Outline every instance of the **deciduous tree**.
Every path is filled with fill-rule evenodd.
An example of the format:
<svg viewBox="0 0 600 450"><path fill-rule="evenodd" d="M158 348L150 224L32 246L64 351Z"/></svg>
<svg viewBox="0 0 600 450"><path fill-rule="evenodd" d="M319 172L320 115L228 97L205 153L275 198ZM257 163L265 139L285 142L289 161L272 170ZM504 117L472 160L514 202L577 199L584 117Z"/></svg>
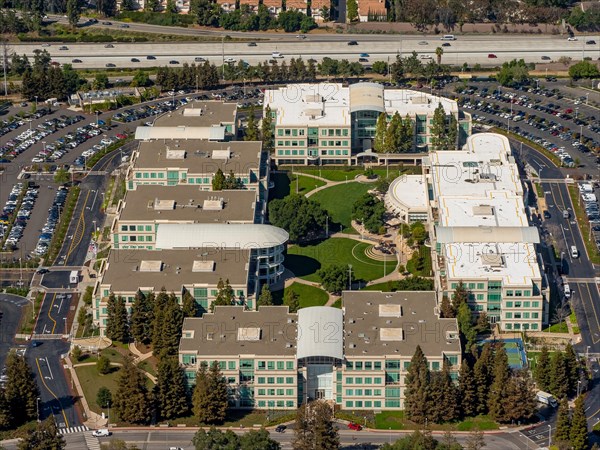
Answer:
<svg viewBox="0 0 600 450"><path fill-rule="evenodd" d="M347 266L339 264L332 264L322 268L317 271L317 276L321 279L321 284L326 291L333 293L339 293L349 287L349 271Z"/></svg>
<svg viewBox="0 0 600 450"><path fill-rule="evenodd" d="M286 289L284 293L283 302L284 305L288 306L290 313L294 313L298 311L299 307L299 295L294 291L290 289Z"/></svg>

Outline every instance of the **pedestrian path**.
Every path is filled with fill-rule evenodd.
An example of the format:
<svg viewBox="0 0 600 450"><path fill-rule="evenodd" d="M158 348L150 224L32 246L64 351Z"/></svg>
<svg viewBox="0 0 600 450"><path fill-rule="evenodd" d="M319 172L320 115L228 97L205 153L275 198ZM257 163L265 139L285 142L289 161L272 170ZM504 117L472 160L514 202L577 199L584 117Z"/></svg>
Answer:
<svg viewBox="0 0 600 450"><path fill-rule="evenodd" d="M91 432L88 432L84 433L84 436L88 450L99 450L101 449L100 444L98 438L94 437Z"/></svg>
<svg viewBox="0 0 600 450"><path fill-rule="evenodd" d="M58 433L63 435L67 434L84 432L89 430L88 426L83 425L81 426L77 426L65 428L60 428L58 429Z"/></svg>

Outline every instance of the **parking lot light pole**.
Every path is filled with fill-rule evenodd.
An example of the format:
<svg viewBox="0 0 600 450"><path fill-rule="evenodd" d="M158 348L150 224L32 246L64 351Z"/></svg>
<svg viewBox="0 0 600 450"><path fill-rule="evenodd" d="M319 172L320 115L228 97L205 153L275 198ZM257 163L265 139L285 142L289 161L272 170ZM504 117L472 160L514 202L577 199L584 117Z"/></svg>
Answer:
<svg viewBox="0 0 600 450"><path fill-rule="evenodd" d="M36 400L37 419L38 424L40 422L41 422L39 410L39 407L40 397L37 397Z"/></svg>

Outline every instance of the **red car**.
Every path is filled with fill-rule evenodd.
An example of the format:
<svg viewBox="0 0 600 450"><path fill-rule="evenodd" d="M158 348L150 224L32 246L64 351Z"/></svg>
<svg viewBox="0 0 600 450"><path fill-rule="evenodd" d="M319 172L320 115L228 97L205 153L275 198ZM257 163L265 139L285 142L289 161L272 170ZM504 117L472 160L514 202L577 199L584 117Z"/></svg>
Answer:
<svg viewBox="0 0 600 450"><path fill-rule="evenodd" d="M356 423L352 423L352 422L348 424L348 428L355 431L359 431L362 430L362 426Z"/></svg>
<svg viewBox="0 0 600 450"><path fill-rule="evenodd" d="M127 137L126 135L122 134L118 134L115 136L119 139L126 139Z"/></svg>
<svg viewBox="0 0 600 450"><path fill-rule="evenodd" d="M497 58L497 56L495 54L491 53L489 55L488 53L488 58Z"/></svg>

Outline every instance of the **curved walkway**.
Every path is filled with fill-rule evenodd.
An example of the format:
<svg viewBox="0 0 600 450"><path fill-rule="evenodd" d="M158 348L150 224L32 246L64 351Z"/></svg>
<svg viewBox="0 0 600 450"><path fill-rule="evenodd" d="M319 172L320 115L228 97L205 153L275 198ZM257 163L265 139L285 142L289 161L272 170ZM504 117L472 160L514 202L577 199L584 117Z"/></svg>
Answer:
<svg viewBox="0 0 600 450"><path fill-rule="evenodd" d="M331 180L311 174L307 173L299 172L289 172L293 175L300 176L304 176L315 179L321 181L326 184L311 190L304 194L307 198L320 191L337 185L350 183L354 182L363 183L373 183L377 181L377 178L373 179L370 179L361 175L351 180L339 181L335 181Z"/></svg>

